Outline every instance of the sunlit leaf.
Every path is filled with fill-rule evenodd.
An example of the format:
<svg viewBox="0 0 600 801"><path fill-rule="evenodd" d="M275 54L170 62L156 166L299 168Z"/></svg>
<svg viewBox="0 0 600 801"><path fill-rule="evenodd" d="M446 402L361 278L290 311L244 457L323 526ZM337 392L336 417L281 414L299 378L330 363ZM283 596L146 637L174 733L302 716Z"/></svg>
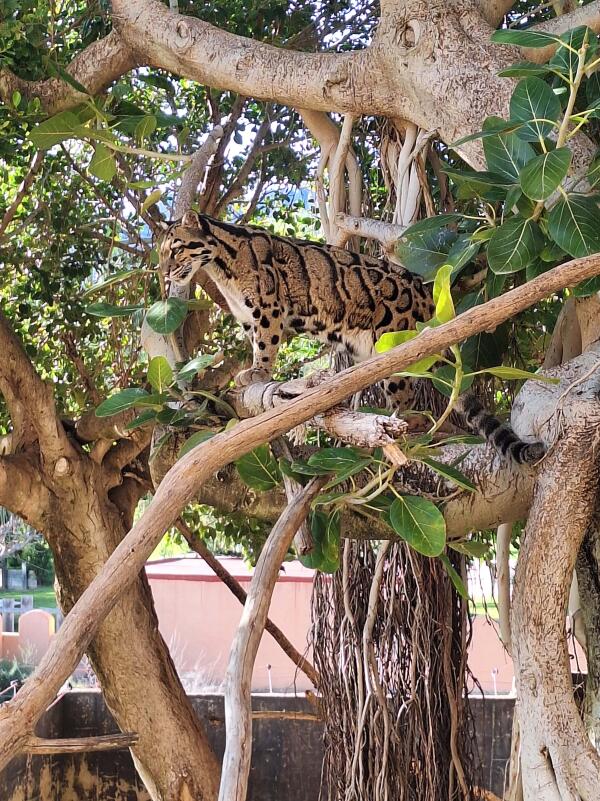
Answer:
<svg viewBox="0 0 600 801"><path fill-rule="evenodd" d="M197 446L211 438L218 432L213 430L204 430L202 431L197 431L185 441L179 450L178 454L178 458L180 458Z"/></svg>
<svg viewBox="0 0 600 801"><path fill-rule="evenodd" d="M527 141L536 141L543 140L551 134L561 113L560 101L549 85L539 78L533 76L524 79L519 82L512 95L510 103L510 119L526 123L518 131L516 136Z"/></svg>
<svg viewBox="0 0 600 801"><path fill-rule="evenodd" d="M147 375L148 381L155 390L160 393L164 392L173 382L173 371L167 359L163 356L156 356L150 360Z"/></svg>
<svg viewBox="0 0 600 801"><path fill-rule="evenodd" d="M446 541L446 526L444 518L437 506L427 499L416 496L402 496L395 499L389 511L390 522L395 532L418 552L426 556L433 557L438 556L443 552Z"/></svg>
<svg viewBox="0 0 600 801"><path fill-rule="evenodd" d="M275 488L281 482L281 473L277 462L274 458L268 445L264 444L237 460L235 464L239 474L244 483L252 489L258 491L267 491Z"/></svg>
<svg viewBox="0 0 600 801"><path fill-rule="evenodd" d="M168 299L156 302L150 308L146 316L146 320L149 326L156 332L162 334L168 334L174 332L182 324L186 317L187 313L187 306L185 302L177 298L168 298Z"/></svg>
<svg viewBox="0 0 600 801"><path fill-rule="evenodd" d="M103 181L110 182L117 172L117 165L112 151L103 144L97 144L92 158L88 166L88 171Z"/></svg>
<svg viewBox="0 0 600 801"><path fill-rule="evenodd" d="M141 388L128 388L116 393L105 400L96 408L95 415L98 417L109 417L140 404L141 401L150 397L148 392Z"/></svg>
<svg viewBox="0 0 600 801"><path fill-rule="evenodd" d="M520 175L520 183L523 191L531 200L540 201L547 199L560 185L566 176L570 166L572 154L570 148L564 147L541 154L527 163L522 169Z"/></svg>

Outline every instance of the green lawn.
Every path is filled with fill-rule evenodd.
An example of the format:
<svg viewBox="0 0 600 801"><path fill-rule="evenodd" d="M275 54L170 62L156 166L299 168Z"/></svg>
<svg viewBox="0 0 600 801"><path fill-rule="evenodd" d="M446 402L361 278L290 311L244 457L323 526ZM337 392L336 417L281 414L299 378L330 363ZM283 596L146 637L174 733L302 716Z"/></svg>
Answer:
<svg viewBox="0 0 600 801"><path fill-rule="evenodd" d="M53 587L41 587L34 590L29 590L25 591L19 590L9 590L5 591L0 588L0 598L19 598L25 594L34 596L34 608L46 607L47 608L54 608L57 606L56 599Z"/></svg>

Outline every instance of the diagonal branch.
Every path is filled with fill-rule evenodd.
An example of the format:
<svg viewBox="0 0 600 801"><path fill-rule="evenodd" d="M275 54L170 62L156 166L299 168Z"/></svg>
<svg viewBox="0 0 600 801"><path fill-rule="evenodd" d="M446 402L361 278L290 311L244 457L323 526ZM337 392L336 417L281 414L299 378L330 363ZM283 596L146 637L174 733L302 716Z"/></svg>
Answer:
<svg viewBox="0 0 600 801"><path fill-rule="evenodd" d="M560 35L578 26L586 25L596 32L600 32L600 0L594 0L586 5L580 6L569 13L561 15L551 20L531 26L531 30L538 30L553 34ZM526 58L537 63L544 63L552 54L554 47L547 48L523 48L522 52Z"/></svg>
<svg viewBox="0 0 600 801"><path fill-rule="evenodd" d="M232 644L225 682L225 707L226 743L219 796L219 801L245 801L249 774L252 736L251 695L251 679L256 655L267 619L269 607L281 565L297 530L308 515L311 503L327 480L327 476L319 476L312 479L292 501L285 510L272 530L262 550L253 575L241 620Z"/></svg>
<svg viewBox="0 0 600 801"><path fill-rule="evenodd" d="M344 399L427 356L442 352L451 345L482 331L491 329L549 295L600 273L600 254L565 263L482 305L470 309L451 321L435 328L428 328L411 341L345 370L322 385L309 390L300 397L250 420L245 420L198 446L182 457L168 473L144 513L108 558L102 570L88 586L70 612L35 672L25 683L15 698L0 708L0 771L21 750L33 726L77 664L100 623L108 614L124 591L133 583L165 531L172 526L184 507L196 497L203 484L222 467L265 442L270 441L302 423L340 403Z"/></svg>
<svg viewBox="0 0 600 801"><path fill-rule="evenodd" d="M74 58L66 70L74 79L85 87L90 95L95 95L107 88L112 81L116 80L136 65L136 58L132 50L123 40L115 30L105 37L91 44ZM4 67L0 72L0 98L5 102L10 102L14 92L19 91L26 100L38 97L45 112L50 115L72 107L86 100L87 96L58 77L40 81L28 81L20 78Z"/></svg>

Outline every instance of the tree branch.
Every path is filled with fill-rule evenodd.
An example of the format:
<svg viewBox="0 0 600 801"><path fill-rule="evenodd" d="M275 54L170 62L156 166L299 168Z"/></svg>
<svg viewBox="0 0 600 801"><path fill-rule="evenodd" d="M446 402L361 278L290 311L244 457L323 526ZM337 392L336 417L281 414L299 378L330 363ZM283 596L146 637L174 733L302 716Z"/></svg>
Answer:
<svg viewBox="0 0 600 801"><path fill-rule="evenodd" d="M90 95L95 95L107 88L112 81L116 80L136 65L136 58L133 52L115 30L105 37L91 44L75 57L67 68L67 72L88 90ZM40 81L28 81L20 78L4 67L0 72L0 98L6 103L10 103L14 92L18 90L26 100L38 97L45 112L50 116L85 101L88 97L58 77Z"/></svg>
<svg viewBox="0 0 600 801"><path fill-rule="evenodd" d="M223 136L223 127L217 124L208 135L194 156L192 161L184 173L176 198L173 209L173 219L180 219L192 206L196 199L199 185L204 179L209 160L217 150L219 141Z"/></svg>
<svg viewBox="0 0 600 801"><path fill-rule="evenodd" d="M195 535L183 520L179 519L175 525L185 538L190 548L201 557L241 603L245 605L247 598L247 594L240 584L223 566L210 550L199 536ZM285 635L268 617L265 623L265 628L285 653L298 668L303 671L315 687L319 687L319 677L314 667L294 646Z"/></svg>
<svg viewBox="0 0 600 801"><path fill-rule="evenodd" d="M27 194L42 166L45 154L45 151L37 151L33 158L28 171L17 191L17 194L7 209L0 222L0 241L1 241L7 228L13 219L21 204L24 198ZM0 87L1 85L1 71L0 73Z"/></svg>
<svg viewBox="0 0 600 801"><path fill-rule="evenodd" d="M366 51L333 54L297 52L272 46L227 32L201 20L173 13L157 0L113 0L113 22L124 41L150 64L196 80L205 85L225 88L246 96L270 100L297 107L307 107L328 111L333 108L350 111L360 106L373 109L372 92L358 75L363 74L369 57Z"/></svg>
<svg viewBox="0 0 600 801"><path fill-rule="evenodd" d="M534 25L529 29L542 31L553 34L560 35L576 27L586 25L596 32L600 32L600 0L594 0L586 5L580 6L569 13L561 15L551 20ZM522 48L524 57L537 63L543 63L550 57L556 48L550 47L546 48Z"/></svg>
<svg viewBox="0 0 600 801"><path fill-rule="evenodd" d="M600 272L600 254L563 264L487 303L470 309L451 321L435 328L428 328L411 341L345 370L320 386L309 390L300 397L250 420L241 421L230 430L220 433L183 456L168 473L142 516L110 555L102 570L88 586L70 612L35 671L14 698L0 709L0 770L22 749L32 727L78 662L102 620L107 616L119 597L134 581L164 533L175 521L186 504L195 499L204 482L229 462L334 406L351 395L429 355L442 352L451 345L479 332L494 328L505 320L562 288L574 285Z"/></svg>
<svg viewBox="0 0 600 801"><path fill-rule="evenodd" d="M225 707L226 743L219 796L219 801L245 801L249 774L252 736L251 695L251 680L254 664L280 567L291 544L296 531L308 515L311 503L327 480L324 475L312 479L286 509L271 532L262 550L254 571L243 613L231 649L225 684Z"/></svg>
<svg viewBox="0 0 600 801"><path fill-rule="evenodd" d="M15 334L4 314L0 311L0 350L3 355L0 365L0 389L6 400L12 416L13 409L19 417L24 413L28 423L35 431L38 438L43 459L56 464L58 460L73 452L56 410L52 390L37 374L20 341ZM15 410L15 402L20 407Z"/></svg>
<svg viewBox="0 0 600 801"><path fill-rule="evenodd" d="M27 754L52 755L68 753L86 753L104 751L121 750L129 748L137 743L139 738L137 734L131 733L121 733L105 735L93 736L78 738L58 738L48 739L36 737L30 737L24 749Z"/></svg>

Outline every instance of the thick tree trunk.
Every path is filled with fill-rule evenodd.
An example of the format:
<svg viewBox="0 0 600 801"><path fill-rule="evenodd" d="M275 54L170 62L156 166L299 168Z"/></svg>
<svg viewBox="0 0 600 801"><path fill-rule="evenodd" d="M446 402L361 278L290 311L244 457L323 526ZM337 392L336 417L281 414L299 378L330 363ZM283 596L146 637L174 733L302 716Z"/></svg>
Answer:
<svg viewBox="0 0 600 801"><path fill-rule="evenodd" d="M512 620L513 650L517 683L524 801L596 801L600 786L600 758L591 745L574 700L565 629L568 595L577 554L594 514L599 480L598 461L600 454L600 406L598 402L599 379L588 370L569 392L562 391L561 412L551 424L559 440L545 460L539 475L517 569ZM535 408L540 389L532 387L522 400ZM597 361L591 353L578 361L594 365Z"/></svg>
<svg viewBox="0 0 600 801"><path fill-rule="evenodd" d="M88 651L88 655L101 684L108 705L122 731L136 731L140 740L131 750L138 771L154 801L215 801L218 792L220 768L181 685L167 647L159 632L149 585L142 573L103 622ZM98 486L97 475L84 475L83 470L72 478L72 504L67 497L61 498L61 513L53 516L51 528L45 532L53 548L61 607L66 613L101 568L109 555L127 531L130 521L121 519L121 515Z"/></svg>

